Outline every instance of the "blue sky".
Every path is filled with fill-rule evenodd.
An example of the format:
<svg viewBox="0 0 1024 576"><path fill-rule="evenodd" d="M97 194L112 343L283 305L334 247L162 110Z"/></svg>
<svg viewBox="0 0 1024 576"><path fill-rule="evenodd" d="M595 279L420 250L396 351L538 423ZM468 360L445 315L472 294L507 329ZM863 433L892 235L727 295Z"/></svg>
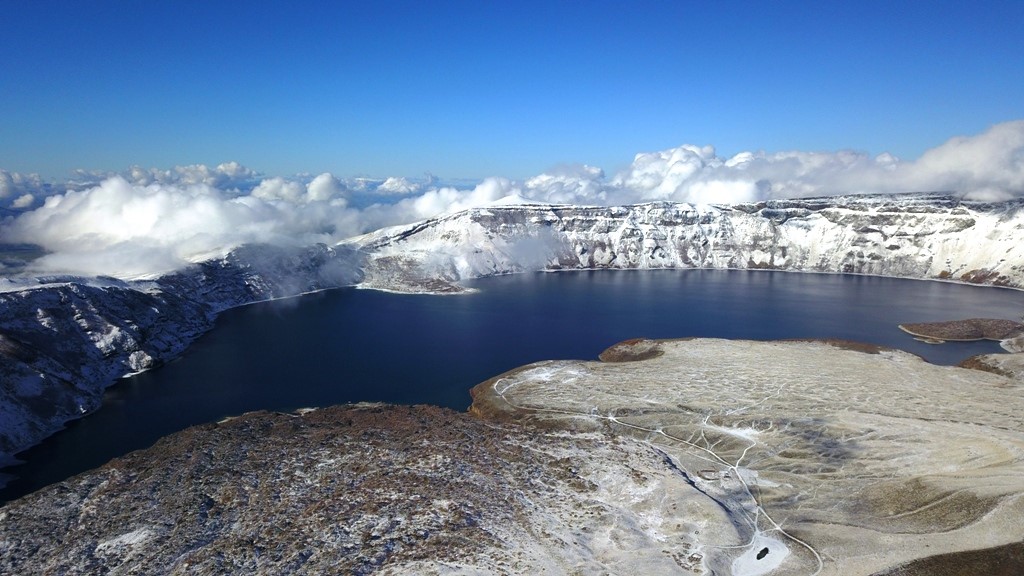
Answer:
<svg viewBox="0 0 1024 576"><path fill-rule="evenodd" d="M107 170L235 161L267 174L332 173L342 176L419 176L428 171L447 178L529 177L562 163L586 163L613 172L630 163L637 152L662 150L685 143L714 145L722 157L746 150L887 151L910 160L953 136L976 134L997 123L1024 117L1024 2L460 2L215 2L6 0L0 8L0 169L60 178L73 169Z"/></svg>

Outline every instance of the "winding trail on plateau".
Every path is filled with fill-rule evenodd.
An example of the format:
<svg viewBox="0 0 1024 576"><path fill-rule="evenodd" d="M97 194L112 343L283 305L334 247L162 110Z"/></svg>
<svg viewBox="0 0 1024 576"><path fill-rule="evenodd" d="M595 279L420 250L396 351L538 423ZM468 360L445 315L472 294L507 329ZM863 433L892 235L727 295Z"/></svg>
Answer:
<svg viewBox="0 0 1024 576"><path fill-rule="evenodd" d="M561 416L590 418L609 422L630 429L646 433L648 437L643 441L661 451L651 437L660 435L672 443L678 443L698 451L694 456L702 460L725 467L727 472L737 479L752 504L753 516L746 512L746 507L741 504L736 511L751 530L752 534L748 543L737 545L708 545L719 549L746 548L747 552L734 560L739 562L746 554L756 554L755 543L759 537L765 537L769 534L775 532L806 549L815 557L817 568L811 576L816 576L822 571L824 564L820 554L813 546L786 531L779 522L775 521L764 507L741 472L741 464L748 452L759 444L748 434L737 433L734 429L719 427L715 429L749 442L735 462L731 463L714 450L716 443L711 443L703 431L714 426L709 423L713 414L706 414L698 439L692 440L672 435L659 428L651 428L623 421L612 414L604 415L598 414L596 408L589 412L527 406L515 403L505 395L518 383L512 382L502 386L508 379L499 377L492 385L495 394L515 410L547 413ZM776 392L752 404L722 412L727 415L743 412L759 405L780 394L786 384L780 384ZM673 459L673 464L691 479L698 477ZM770 526L766 529L761 529L759 521L762 517ZM770 569L746 574L766 574L779 564L774 564ZM551 376L568 370L565 368L554 368ZM719 502L725 508L732 513L735 507ZM762 430L751 429L754 435ZM715 499L713 495L707 494L709 498Z"/></svg>

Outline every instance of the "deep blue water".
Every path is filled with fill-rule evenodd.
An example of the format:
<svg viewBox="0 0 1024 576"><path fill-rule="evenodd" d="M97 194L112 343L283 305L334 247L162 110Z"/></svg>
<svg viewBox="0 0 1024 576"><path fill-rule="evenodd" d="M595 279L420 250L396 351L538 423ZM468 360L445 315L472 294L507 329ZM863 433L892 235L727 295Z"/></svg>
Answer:
<svg viewBox="0 0 1024 576"><path fill-rule="evenodd" d="M482 279L471 283L480 293L455 296L399 295L346 288L222 313L216 328L193 344L183 357L156 370L121 380L106 393L103 408L22 455L28 464L6 470L21 477L0 493L1 502L99 465L116 456L151 445L158 438L189 426L252 410L287 410L359 401L438 404L463 411L470 403L468 390L477 383L522 364L545 359L594 359L604 348L627 338L719 337L756 339L841 338L903 348L936 363L954 364L971 355L999 351L995 342L922 344L896 328L896 324L974 317L1019 318L1024 310L1024 292L943 283L856 276L745 271L689 270L681 271L607 271L540 273Z"/></svg>

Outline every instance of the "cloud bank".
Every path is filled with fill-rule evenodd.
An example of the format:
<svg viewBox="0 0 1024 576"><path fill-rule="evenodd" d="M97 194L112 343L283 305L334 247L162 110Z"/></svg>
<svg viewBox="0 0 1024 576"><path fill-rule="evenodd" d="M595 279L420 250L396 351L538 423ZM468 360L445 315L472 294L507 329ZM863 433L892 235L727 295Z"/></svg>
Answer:
<svg viewBox="0 0 1024 576"><path fill-rule="evenodd" d="M49 254L33 262L28 272L138 277L165 272L251 242L290 244L331 243L375 229L498 202L534 202L599 205L624 204L661 200L696 203L738 203L770 199L842 194L948 191L976 200L994 201L1024 196L1024 120L1000 124L979 135L953 138L909 162L884 154L873 156L859 152L744 152L722 159L712 146L685 145L662 151L637 154L627 169L608 178L601 169L583 165L564 165L524 181L490 177L474 185L442 185L432 175L421 181L402 178L342 180L329 173L314 176L266 177L232 161L213 167L194 165L162 170L133 167L119 174L80 172L59 186L37 177L0 170L0 208L9 215L0 220L0 243L27 243L42 246Z"/></svg>

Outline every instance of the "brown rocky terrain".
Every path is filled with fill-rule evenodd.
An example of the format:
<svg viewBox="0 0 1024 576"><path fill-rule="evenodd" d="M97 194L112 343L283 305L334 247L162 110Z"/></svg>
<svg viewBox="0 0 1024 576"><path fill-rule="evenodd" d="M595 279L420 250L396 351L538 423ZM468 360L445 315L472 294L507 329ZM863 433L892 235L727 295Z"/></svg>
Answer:
<svg viewBox="0 0 1024 576"><path fill-rule="evenodd" d="M11 503L0 509L0 574L496 574L625 572L629 566L645 566L652 573L689 573L688 567L700 567L701 555L676 542L664 542L645 531L649 524L663 525L660 533L672 534L676 521L664 512L686 502L673 497L680 482L657 449L632 440L612 441L600 435L557 433L541 435L518 426L485 423L466 414L429 406L359 405L319 409L298 414L251 413L226 422L191 428L101 467Z"/></svg>
<svg viewBox="0 0 1024 576"><path fill-rule="evenodd" d="M939 322L904 324L898 325L901 330L925 340L940 342L945 341L1004 340L1017 337L1024 333L1024 324L1013 320L984 318L967 319Z"/></svg>

